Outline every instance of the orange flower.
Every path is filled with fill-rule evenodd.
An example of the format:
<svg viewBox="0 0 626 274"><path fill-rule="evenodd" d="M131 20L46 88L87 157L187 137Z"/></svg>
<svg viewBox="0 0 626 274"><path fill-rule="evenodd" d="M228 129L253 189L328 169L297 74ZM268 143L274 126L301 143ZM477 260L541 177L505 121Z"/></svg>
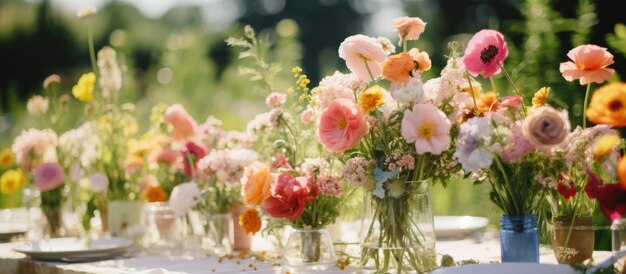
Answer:
<svg viewBox="0 0 626 274"><path fill-rule="evenodd" d="M599 84L603 83L606 79L613 77L615 71L606 67L614 63L613 55L605 48L594 45L581 45L569 51L567 55L573 62L570 61L561 63L559 69L563 77L568 81L572 81L578 79L581 85L585 85L594 82Z"/></svg>
<svg viewBox="0 0 626 274"><path fill-rule="evenodd" d="M162 202L166 201L167 197L167 193L159 186L158 185L154 185L148 187L145 194L146 198L149 202Z"/></svg>
<svg viewBox="0 0 626 274"><path fill-rule="evenodd" d="M402 52L402 53L389 56L382 64L382 72L383 78L393 82L399 82L404 83L408 82L410 75L414 68L415 64L413 59L410 54L406 52Z"/></svg>
<svg viewBox="0 0 626 274"><path fill-rule="evenodd" d="M270 187L272 180L272 176L270 173L270 166L261 162L254 162L245 168L241 181L242 185L241 194L243 196L243 200L246 205L260 205L264 200L270 196Z"/></svg>
<svg viewBox="0 0 626 274"><path fill-rule="evenodd" d="M619 161L617 171L621 186L624 188L626 188L626 156L622 156L621 160Z"/></svg>
<svg viewBox="0 0 626 274"><path fill-rule="evenodd" d="M10 148L7 148L0 152L0 167L3 168L8 168L13 164L15 156Z"/></svg>
<svg viewBox="0 0 626 274"><path fill-rule="evenodd" d="M416 48L412 48L409 52L409 54L415 62L417 67L416 69L421 72L429 70L431 67L431 61L427 52L421 52Z"/></svg>
<svg viewBox="0 0 626 274"><path fill-rule="evenodd" d="M480 97L480 99L478 103L479 108L485 110L483 111L493 112L497 111L499 105L497 96L495 92L488 92L486 93Z"/></svg>
<svg viewBox="0 0 626 274"><path fill-rule="evenodd" d="M607 124L616 127L626 127L626 83L619 83L610 83L598 89L593 95L587 111L587 118L592 122L598 124Z"/></svg>
<svg viewBox="0 0 626 274"><path fill-rule="evenodd" d="M262 222L258 213L256 209L250 208L246 208L241 214L239 217L239 223L243 229L245 233L250 233L254 235L257 232L261 229Z"/></svg>

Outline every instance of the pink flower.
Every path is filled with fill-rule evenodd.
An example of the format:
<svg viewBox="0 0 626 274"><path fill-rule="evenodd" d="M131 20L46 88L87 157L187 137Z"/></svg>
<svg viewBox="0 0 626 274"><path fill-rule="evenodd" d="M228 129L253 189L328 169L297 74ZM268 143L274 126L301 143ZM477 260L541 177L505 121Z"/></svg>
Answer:
<svg viewBox="0 0 626 274"><path fill-rule="evenodd" d="M368 82L378 78L382 75L381 64L386 58L387 56L381 44L374 38L359 34L348 37L344 40L339 47L339 57L345 60L348 68L360 79L366 82Z"/></svg>
<svg viewBox="0 0 626 274"><path fill-rule="evenodd" d="M89 185L92 192L97 193L102 193L107 191L109 183L108 177L104 174L102 173L96 173L92 175L91 175L89 179Z"/></svg>
<svg viewBox="0 0 626 274"><path fill-rule="evenodd" d="M603 83L606 79L613 77L615 71L606 67L614 63L613 55L605 48L594 45L581 45L569 51L567 55L573 62L570 61L561 63L559 69L563 77L568 81L579 79L581 85L585 85L589 83L594 82L599 84Z"/></svg>
<svg viewBox="0 0 626 274"><path fill-rule="evenodd" d="M183 140L187 138L195 133L197 129L197 124L195 120L189 115L182 105L178 104L170 105L166 110L165 115L165 119L173 128L173 134L175 139Z"/></svg>
<svg viewBox="0 0 626 274"><path fill-rule="evenodd" d="M284 168L291 169L292 167L289 162L289 160L287 156L281 153L277 153L276 155L272 157L270 166L272 170L276 170L280 168Z"/></svg>
<svg viewBox="0 0 626 274"><path fill-rule="evenodd" d="M463 57L463 62L467 70L475 77L482 73L483 78L488 78L501 71L500 67L508 56L508 46L502 34L494 30L484 29L475 34L470 40Z"/></svg>
<svg viewBox="0 0 626 274"><path fill-rule="evenodd" d="M40 192L45 192L56 188L60 186L65 180L65 174L61 166L57 163L45 163L40 165L35 169L34 174L34 185L39 188Z"/></svg>
<svg viewBox="0 0 626 274"><path fill-rule="evenodd" d="M500 105L501 108L506 109L512 108L516 108L521 105L522 101L522 97L518 96L503 96Z"/></svg>
<svg viewBox="0 0 626 274"><path fill-rule="evenodd" d="M302 112L300 116L300 120L303 124L307 124L311 122L313 118L314 114L313 110L310 108L308 108Z"/></svg>
<svg viewBox="0 0 626 274"><path fill-rule="evenodd" d="M352 148L356 146L368 131L368 124L364 113L355 103L347 99L336 99L330 103L328 107L323 112L320 117L317 130L318 138L328 151L337 152L341 152Z"/></svg>
<svg viewBox="0 0 626 274"><path fill-rule="evenodd" d="M265 101L268 106L272 107L276 107L286 102L286 94L274 92L273 92L267 96L266 101Z"/></svg>
<svg viewBox="0 0 626 274"><path fill-rule="evenodd" d="M507 145L504 149L502 153L503 159L508 162L516 162L520 160L523 156L532 151L536 149L528 140L524 135L522 129L522 121L517 121L511 125L511 134L507 140Z"/></svg>
<svg viewBox="0 0 626 274"><path fill-rule="evenodd" d="M197 173L197 167L199 160L207 154L207 150L205 146L201 144L193 142L187 142L185 146L181 149L182 157L183 157L184 173L191 179L193 175Z"/></svg>
<svg viewBox="0 0 626 274"><path fill-rule="evenodd" d="M404 40L418 40L420 36L425 30L426 23L418 17L411 17L403 16L405 17L400 17L393 20L391 24L395 31L399 36L401 41Z"/></svg>
<svg viewBox="0 0 626 274"><path fill-rule="evenodd" d="M56 133L50 129L41 130L32 128L27 130L23 130L21 134L16 137L12 146L12 150L16 157L16 161L23 170L30 171L42 163L51 162L57 162L57 151L56 147L58 143L58 138Z"/></svg>
<svg viewBox="0 0 626 274"><path fill-rule="evenodd" d="M451 123L446 117L444 113L432 104L417 104L413 106L413 110L406 110L401 123L401 133L404 139L409 143L415 143L417 153L421 155L427 152L437 155L449 148L451 140L449 134Z"/></svg>
<svg viewBox="0 0 626 274"><path fill-rule="evenodd" d="M307 203L308 203L318 197L319 191L306 177L294 177L286 173L281 173L271 186L271 195L263 203L263 208L266 213L275 218L284 218L289 220L293 220L299 217L302 213Z"/></svg>
<svg viewBox="0 0 626 274"><path fill-rule="evenodd" d="M177 152L168 147L164 147L158 155L157 158L157 162L161 162L167 164L168 166L172 166L178 159L179 156Z"/></svg>
<svg viewBox="0 0 626 274"><path fill-rule="evenodd" d="M325 175L317 176L317 180L316 184L319 188L320 193L324 195L337 197L341 196L343 191L343 187L341 183L341 178L338 176Z"/></svg>

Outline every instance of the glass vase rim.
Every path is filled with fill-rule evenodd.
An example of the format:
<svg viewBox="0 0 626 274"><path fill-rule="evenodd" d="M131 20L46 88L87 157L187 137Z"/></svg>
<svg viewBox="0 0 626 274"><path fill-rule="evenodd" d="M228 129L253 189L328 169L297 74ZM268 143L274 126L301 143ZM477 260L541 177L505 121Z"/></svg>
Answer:
<svg viewBox="0 0 626 274"><path fill-rule="evenodd" d="M321 231L325 231L327 232L328 230L325 225L324 227L318 228L298 228L292 227L293 230L300 232L308 232Z"/></svg>

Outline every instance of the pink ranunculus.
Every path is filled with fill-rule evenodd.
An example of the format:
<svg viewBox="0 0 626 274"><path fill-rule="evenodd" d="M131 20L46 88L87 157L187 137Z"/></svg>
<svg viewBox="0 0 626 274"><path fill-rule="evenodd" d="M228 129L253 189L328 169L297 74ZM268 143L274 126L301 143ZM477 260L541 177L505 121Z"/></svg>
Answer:
<svg viewBox="0 0 626 274"><path fill-rule="evenodd" d="M506 109L512 108L516 108L521 105L522 101L522 97L518 96L503 96L501 100L500 107Z"/></svg>
<svg viewBox="0 0 626 274"><path fill-rule="evenodd" d="M449 148L451 140L449 133L450 132L451 124L444 113L432 104L415 104L413 108L405 111L401 124L401 133L404 139L409 143L415 143L417 153L421 155L427 152L437 155Z"/></svg>
<svg viewBox="0 0 626 274"><path fill-rule="evenodd" d="M508 47L503 35L497 31L488 29L484 29L475 34L470 40L463 57L463 62L467 70L475 77L482 73L483 78L488 78L500 72L504 62L508 55Z"/></svg>
<svg viewBox="0 0 626 274"><path fill-rule="evenodd" d="M570 61L561 63L559 69L563 77L568 81L579 79L581 85L585 85L589 83L594 82L599 84L603 83L606 79L613 77L615 71L606 67L614 63L613 55L605 48L590 44L588 45L581 45L569 51L567 55L573 62Z"/></svg>
<svg viewBox="0 0 626 274"><path fill-rule="evenodd" d="M312 121L314 117L314 113L313 109L309 108L308 108L302 112L300 116L300 120L303 124L307 124L311 122Z"/></svg>
<svg viewBox="0 0 626 274"><path fill-rule="evenodd" d="M181 216L185 214L200 201L202 195L200 190L198 186L195 182L186 182L178 185L173 189L168 202L170 209L174 212L176 216Z"/></svg>
<svg viewBox="0 0 626 274"><path fill-rule="evenodd" d="M60 186L65 180L65 173L62 167L57 163L45 163L40 165L35 169L34 174L34 178L33 182L36 187L38 187L41 192L45 192L56 188Z"/></svg>
<svg viewBox="0 0 626 274"><path fill-rule="evenodd" d="M105 174L101 173L95 173L89 177L89 185L92 192L97 193L102 193L107 191L108 189L109 182L108 178Z"/></svg>
<svg viewBox="0 0 626 274"><path fill-rule="evenodd" d="M195 133L197 129L197 124L195 120L191 117L182 105L178 104L170 105L166 110L165 115L165 119L173 128L173 136L175 139L182 140L186 139Z"/></svg>
<svg viewBox="0 0 626 274"><path fill-rule="evenodd" d="M423 20L418 17L411 17L403 16L405 17L400 17L393 20L391 24L395 31L399 36L401 40L418 40L420 36L425 30L426 24Z"/></svg>
<svg viewBox="0 0 626 274"><path fill-rule="evenodd" d="M166 164L169 166L173 166L171 165L175 164L179 157L179 154L175 151L168 147L164 147L158 155L156 160L158 161L156 162L161 162Z"/></svg>
<svg viewBox="0 0 626 274"><path fill-rule="evenodd" d="M272 92L267 96L266 101L265 101L268 106L272 107L276 107L284 103L285 103L287 95L282 93L274 92Z"/></svg>
<svg viewBox="0 0 626 274"><path fill-rule="evenodd" d="M299 217L302 213L307 203L308 203L318 197L319 191L305 176L298 177L294 177L286 173L280 173L271 186L270 195L271 196L264 200L263 205L264 212L275 218L284 218L289 220L293 220Z"/></svg>
<svg viewBox="0 0 626 274"><path fill-rule="evenodd" d="M357 34L346 38L341 44L339 48L339 57L345 60L348 68L361 80L367 82L377 79L382 75L381 63L385 60L387 56L381 44L374 38L359 34Z"/></svg>
<svg viewBox="0 0 626 274"><path fill-rule="evenodd" d="M206 156L207 152L207 148L203 145L199 143L191 142L187 142L185 146L181 150L183 161L183 170L186 175L191 179L197 172L197 167L199 160Z"/></svg>
<svg viewBox="0 0 626 274"><path fill-rule="evenodd" d="M334 152L341 152L355 147L369 130L366 116L360 108L353 102L347 99L337 99L332 101L326 109L321 114L317 128L317 135L320 142L324 145L327 150Z"/></svg>

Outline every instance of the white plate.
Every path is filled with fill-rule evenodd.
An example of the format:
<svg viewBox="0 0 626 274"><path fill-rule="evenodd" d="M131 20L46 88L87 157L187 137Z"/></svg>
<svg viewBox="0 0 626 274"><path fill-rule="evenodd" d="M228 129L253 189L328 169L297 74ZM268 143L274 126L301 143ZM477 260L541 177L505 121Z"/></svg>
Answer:
<svg viewBox="0 0 626 274"><path fill-rule="evenodd" d="M465 216L434 216L434 224L436 237L441 238L456 238L468 236L472 233L480 230L486 227L488 223L488 219L483 217Z"/></svg>
<svg viewBox="0 0 626 274"><path fill-rule="evenodd" d="M94 260L100 258L109 258L126 253L128 249L133 244L132 240L124 238L109 238L93 240L88 248L84 238L55 238L32 242L27 242L17 245L14 250L25 254L34 259L44 260L77 261L82 259L87 260Z"/></svg>
<svg viewBox="0 0 626 274"><path fill-rule="evenodd" d="M510 274L546 273L555 274L582 274L582 272L575 269L568 265L555 265L531 263L504 263L500 264L483 264L467 265L452 267L447 267L435 270L430 274L501 274L503 273Z"/></svg>

